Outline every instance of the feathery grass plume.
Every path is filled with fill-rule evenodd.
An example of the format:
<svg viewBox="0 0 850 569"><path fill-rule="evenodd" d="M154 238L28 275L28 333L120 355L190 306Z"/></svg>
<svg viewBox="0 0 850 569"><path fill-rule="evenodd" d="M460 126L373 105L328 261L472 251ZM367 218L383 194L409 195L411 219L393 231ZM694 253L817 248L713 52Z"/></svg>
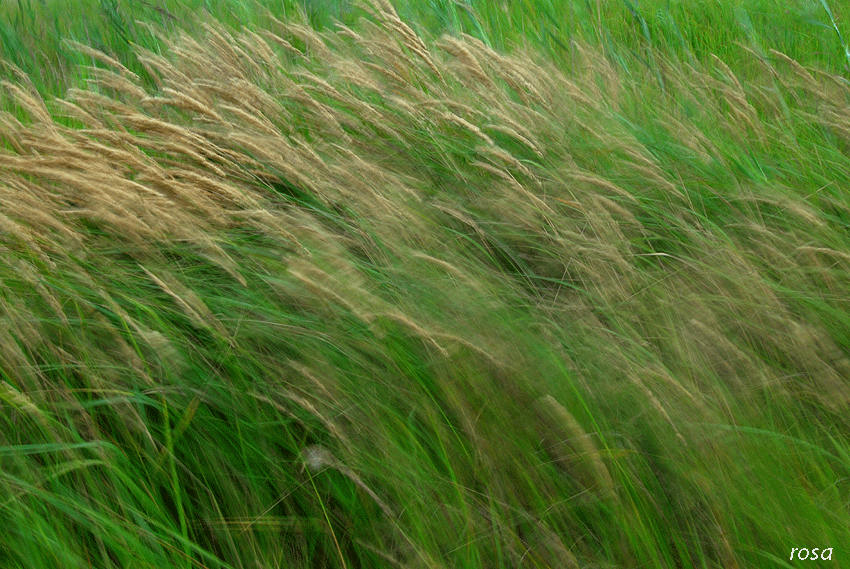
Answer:
<svg viewBox="0 0 850 569"><path fill-rule="evenodd" d="M53 126L53 120L42 98L29 78L21 69L7 62L0 62L5 67L9 68L21 84L16 84L6 80L0 81L0 83L11 95L15 103L26 112L33 121L40 124L45 127L49 128Z"/></svg>
<svg viewBox="0 0 850 569"><path fill-rule="evenodd" d="M329 373L320 372L294 360L289 360L288 365L299 375L309 380L309 383L316 387L328 403L338 399L340 395L339 391L340 385L335 379L331 370L327 370ZM354 449L348 441L346 451L353 453ZM341 433L341 429L337 429L337 433ZM322 375L322 379L318 378Z"/></svg>
<svg viewBox="0 0 850 569"><path fill-rule="evenodd" d="M40 271L29 262L23 259L19 258L14 260L10 267L15 275L27 283L33 288L52 310L56 318L67 327L70 325L66 314L61 304L54 294L41 282Z"/></svg>
<svg viewBox="0 0 850 569"><path fill-rule="evenodd" d="M484 124L481 128L505 135L519 142L534 153L539 158L543 158L544 155L540 145L530 133L524 134L525 129L521 127L504 115L495 115L503 124L488 123Z"/></svg>
<svg viewBox="0 0 850 569"><path fill-rule="evenodd" d="M39 426L42 430L46 440L60 441L64 439L58 431L61 427L53 418L34 401L30 395L11 385L6 380L0 381L0 400L9 405L15 410L31 420ZM71 455L70 450L59 448L60 452L70 457Z"/></svg>
<svg viewBox="0 0 850 569"><path fill-rule="evenodd" d="M115 73L114 71L104 69L96 67L85 68L85 71L89 78L87 80L89 84L96 85L98 89L112 91L116 93L122 93L132 101L141 101L147 97L146 91L138 85L138 79L135 74L129 75Z"/></svg>
<svg viewBox="0 0 850 569"><path fill-rule="evenodd" d="M290 266L288 273L300 282L317 298L321 298L330 299L331 303L326 310L328 315L334 314L333 304L337 304L341 306L350 313L355 315L361 320L365 322L371 322L374 318L372 313L363 311L355 305L350 302L338 293L322 283L329 280L327 273L323 273L316 268L305 266L303 270L312 273L308 274Z"/></svg>
<svg viewBox="0 0 850 569"><path fill-rule="evenodd" d="M193 97L188 94L167 87L162 90L164 97L150 100L159 104L167 105L196 113L218 123L225 123L225 120L216 111L211 108L209 102L204 102Z"/></svg>
<svg viewBox="0 0 850 569"><path fill-rule="evenodd" d="M521 174L527 179L538 184L538 182L533 172L511 154L503 149L496 146L490 140L490 145L476 147L477 153L493 163L496 167L504 167L508 166ZM537 202L545 211L546 206L537 198Z"/></svg>
<svg viewBox="0 0 850 569"><path fill-rule="evenodd" d="M622 221L617 222L617 226L622 226L623 221L633 224L634 227L638 228L642 225L634 215L634 214L627 209L621 206L615 201L600 195L595 195L591 198L611 214L615 214L620 217Z"/></svg>
<svg viewBox="0 0 850 569"><path fill-rule="evenodd" d="M7 338L17 338L14 342L2 344L6 346L22 346L32 353L44 342L44 334L40 322L33 321L30 317L30 311L27 307L25 301L14 294L13 289L3 281L7 278L5 274L0 281L0 290L4 294L0 299L0 308L2 308L2 325ZM5 255L12 252L4 248L2 250ZM15 369L8 366L9 370Z"/></svg>
<svg viewBox="0 0 850 569"><path fill-rule="evenodd" d="M13 315L30 312L22 307L14 307L0 298L0 317L0 362L5 370L9 370L10 379L23 384L31 384L36 382L35 370L29 360L28 354L17 340L22 336L28 340L27 344L32 343L32 335L15 334L12 325Z"/></svg>
<svg viewBox="0 0 850 569"><path fill-rule="evenodd" d="M582 73L572 81L584 89L590 97L591 105L595 108L600 109L609 106L615 109L620 98L621 83L618 75L611 62L603 53L579 41L572 41L571 46L575 53L574 69L580 69Z"/></svg>
<svg viewBox="0 0 850 569"><path fill-rule="evenodd" d="M313 97L300 85L294 85L292 91L287 94L292 100L302 104L307 108L314 113L316 120L314 127L322 128L329 138L336 138L340 139L347 144L351 144L351 139L342 127L333 108L318 101Z"/></svg>
<svg viewBox="0 0 850 569"><path fill-rule="evenodd" d="M644 393L651 405L670 426L676 437L684 446L688 446L688 442L681 433L665 408L661 403L656 395L650 388L646 386L643 380L635 374L631 374L630 378L635 385Z"/></svg>
<svg viewBox="0 0 850 569"><path fill-rule="evenodd" d="M774 57L788 66L802 82L800 86L812 93L816 93L820 92L818 83L810 73L801 65L796 61L783 53L773 49L768 52Z"/></svg>
<svg viewBox="0 0 850 569"><path fill-rule="evenodd" d="M445 81L441 73L430 56L425 42L404 22L400 18L390 2L386 0L369 0L369 2L375 10L378 17L389 32L395 32L395 36L401 40L402 45L411 51L421 59L426 65L439 79L441 83L445 84Z"/></svg>
<svg viewBox="0 0 850 569"><path fill-rule="evenodd" d="M756 110L749 102L739 81L725 63L715 56L713 58L715 66L719 68L724 77L732 83L731 87L723 82L714 80L710 81L711 86L722 95L733 115L736 122L728 126L729 133L739 133L739 123L746 124L749 130L762 140L765 136Z"/></svg>
<svg viewBox="0 0 850 569"><path fill-rule="evenodd" d="M546 395L536 401L536 411L542 428L539 434L546 442L548 450L554 457L555 463L573 473L583 487L603 494L614 493L616 488L607 468L602 460L600 453L589 434L582 428L574 417L552 395Z"/></svg>
<svg viewBox="0 0 850 569"><path fill-rule="evenodd" d="M476 90L485 92L493 90L497 87L490 78L472 53L460 39L447 35L443 35L436 47L454 56L460 63L465 73L460 74L461 81L468 87Z"/></svg>
<svg viewBox="0 0 850 569"><path fill-rule="evenodd" d="M367 486L357 474L340 461L326 448L316 445L311 445L303 450L304 463L306 467L313 471L317 471L327 468L332 468L339 471L367 493L381 509L384 514L388 519L395 520L397 517L390 507L373 491Z"/></svg>
<svg viewBox="0 0 850 569"><path fill-rule="evenodd" d="M590 172L585 172L570 170L564 173L566 178L571 181L586 183L599 188L613 192L618 195L626 198L633 203L637 201L630 193L614 184L610 181L597 176Z"/></svg>
<svg viewBox="0 0 850 569"><path fill-rule="evenodd" d="M182 286L177 280L172 278L165 273L157 276L144 266L140 266L144 273L176 302L183 310L186 315L198 326L204 328L211 328L217 331L223 337L229 337L228 332L198 296L191 290Z"/></svg>
<svg viewBox="0 0 850 569"><path fill-rule="evenodd" d="M289 390L283 389L279 389L275 394L293 402L321 422L331 436L344 446L349 453L353 453L353 448L352 444L342 430L335 423L318 411L318 409L308 400ZM300 422L301 420L296 417L283 406L264 395L258 394L252 394L257 399L271 404L276 408L287 416L291 416Z"/></svg>
<svg viewBox="0 0 850 569"><path fill-rule="evenodd" d="M818 98L824 100L830 104L840 108L846 106L848 95L850 95L850 86L844 78L818 69L809 69L813 76L820 80L818 82L820 88Z"/></svg>
<svg viewBox="0 0 850 569"><path fill-rule="evenodd" d="M15 152L22 154L26 152L19 138L24 134L24 127L17 119L7 112L0 112L0 136L2 141L12 147Z"/></svg>
<svg viewBox="0 0 850 569"><path fill-rule="evenodd" d="M154 369L154 375L161 377L166 376L166 371L178 377L187 370L188 366L186 361L173 342L160 332L149 328L132 317L110 296L102 289L99 293L106 302L110 309L135 331L136 335L159 359L161 363L158 369ZM133 353L131 358L128 358L134 369L140 372L140 377L150 381L149 386L154 386L153 378L144 372L145 365L150 365L150 361L147 357L143 360L139 355Z"/></svg>
<svg viewBox="0 0 850 569"><path fill-rule="evenodd" d="M727 336L718 331L715 326L709 326L693 317L689 322L687 331L692 343L699 348L699 352L708 362L708 368L712 370L723 380L725 385L734 387L747 389L751 387L743 383L745 378L757 378L759 374L756 367L749 356L729 340Z"/></svg>
<svg viewBox="0 0 850 569"><path fill-rule="evenodd" d="M791 319L788 331L788 340L782 343L798 354L799 360L795 367L801 370L808 381L794 386L794 391L798 390L810 397L814 397L825 408L835 413L844 413L850 406L850 387L846 380L850 364L849 360L826 333L812 325L796 322Z"/></svg>
<svg viewBox="0 0 850 569"><path fill-rule="evenodd" d="M236 41L243 45L246 53L259 56L268 68L274 69L279 64L278 55L274 52L266 41L258 34L248 29L243 27L241 36L237 36Z"/></svg>
<svg viewBox="0 0 850 569"><path fill-rule="evenodd" d="M423 328L407 316L398 311L392 311L390 312L381 312L376 314L376 316L385 318L403 325L407 328L414 332L414 334L420 337L428 344L435 348L439 354L445 357L449 356L448 351L435 340L430 332Z"/></svg>
<svg viewBox="0 0 850 569"><path fill-rule="evenodd" d="M37 191L31 191L33 185L24 179L9 176L6 182L7 186L0 185L0 204L8 213L21 221L20 222L0 212L0 235L6 233L5 237L0 237L0 243L5 242L15 249L25 248L36 255L50 270L57 270L57 266L46 251L62 250L61 245L73 247L81 244L81 235L64 224L44 209L46 204L54 205L49 198L42 200L43 196ZM57 244L54 240L62 242Z"/></svg>
<svg viewBox="0 0 850 569"><path fill-rule="evenodd" d="M114 68L119 70L122 77L126 76L131 79L138 81L139 77L119 61L99 50L95 49L88 45L69 39L64 39L63 42L70 48L95 60L105 64L109 67Z"/></svg>
<svg viewBox="0 0 850 569"><path fill-rule="evenodd" d="M306 48L305 56L316 61L328 61L333 59L333 54L328 48L320 34L309 27L299 24L291 23L282 25L287 33L291 35L304 44Z"/></svg>

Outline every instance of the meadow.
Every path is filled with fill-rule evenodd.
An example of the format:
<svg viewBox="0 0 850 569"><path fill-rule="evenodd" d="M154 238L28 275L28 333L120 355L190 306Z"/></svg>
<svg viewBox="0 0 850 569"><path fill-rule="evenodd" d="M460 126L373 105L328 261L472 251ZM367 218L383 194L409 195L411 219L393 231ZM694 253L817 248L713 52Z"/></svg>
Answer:
<svg viewBox="0 0 850 569"><path fill-rule="evenodd" d="M4 0L0 13L0 568L69 568L387 568L728 569L850 566L850 87L849 14L836 2L513 1L217 2L165 0L78 2Z"/></svg>

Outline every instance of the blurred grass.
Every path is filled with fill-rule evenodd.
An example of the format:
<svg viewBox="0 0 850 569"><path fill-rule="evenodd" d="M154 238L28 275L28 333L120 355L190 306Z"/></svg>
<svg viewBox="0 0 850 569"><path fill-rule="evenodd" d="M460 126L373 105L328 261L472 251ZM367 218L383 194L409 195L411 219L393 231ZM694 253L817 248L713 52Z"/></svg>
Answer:
<svg viewBox="0 0 850 569"><path fill-rule="evenodd" d="M775 4L764 2L527 2L428 2L372 5L276 3L270 14L255 3L95 3L5 2L1 33L6 72L0 121L0 522L0 567L778 567L794 547L834 548L831 564L846 566L850 529L850 388L848 95L842 11L822 2ZM331 34L333 19L351 26Z"/></svg>
<svg viewBox="0 0 850 569"><path fill-rule="evenodd" d="M665 0L585 2L581 1L523 0L483 1L435 0L398 2L399 14L421 31L433 34L468 34L503 52L527 46L544 52L563 66L575 64L574 40L602 46L610 60L633 69L654 68L655 50L691 64L708 60L713 54L725 61L749 60L749 50L764 55L772 48L801 63L847 77L850 63L846 38L850 36L842 5L831 6L824 0L797 0L780 4L764 0L702 1L698 2ZM352 26L364 13L352 0L299 0L261 1L153 0L128 3L117 0L86 0L69 4L50 0L5 0L0 7L0 56L26 71L42 92L59 95L79 78L72 76L84 59L62 41L68 38L118 56L137 72L131 47L135 44L157 52L159 44L140 21L173 31L179 28L198 35L198 14L204 13L229 26L269 26L267 10L283 20L303 12L311 25L320 29L333 27L337 21ZM752 79L745 66L739 72Z"/></svg>

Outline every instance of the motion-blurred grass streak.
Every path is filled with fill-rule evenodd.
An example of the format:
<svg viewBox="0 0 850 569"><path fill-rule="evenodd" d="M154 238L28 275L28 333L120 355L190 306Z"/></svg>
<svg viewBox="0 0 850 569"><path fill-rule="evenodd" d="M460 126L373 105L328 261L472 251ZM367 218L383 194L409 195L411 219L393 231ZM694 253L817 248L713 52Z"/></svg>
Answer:
<svg viewBox="0 0 850 569"><path fill-rule="evenodd" d="M565 60L530 45L507 54L480 6L474 14L487 37L428 34L384 0L359 6L360 21L319 32L298 12L236 30L205 16L186 26L136 24L150 42L127 42L125 52L72 36L62 41L81 63L79 81L58 98L18 60L7 61L0 129L0 533L0 565L12 567L760 567L800 546L834 547L833 562L847 562L850 375L848 142L850 89L840 70L801 62L767 43L730 52L666 49L643 11L640 45L630 46L605 13L627 5L601 2L585 22L602 35L560 38L571 52ZM43 68L62 85L62 65Z"/></svg>

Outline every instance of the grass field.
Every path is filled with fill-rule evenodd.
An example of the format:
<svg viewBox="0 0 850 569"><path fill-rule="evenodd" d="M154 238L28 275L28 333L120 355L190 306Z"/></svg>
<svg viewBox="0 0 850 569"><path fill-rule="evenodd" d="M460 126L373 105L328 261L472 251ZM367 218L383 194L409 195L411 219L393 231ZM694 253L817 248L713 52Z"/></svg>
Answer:
<svg viewBox="0 0 850 569"><path fill-rule="evenodd" d="M850 566L850 98L847 11L837 2L422 1L318 2L5 2L0 5L0 452L0 568L83 568L781 568Z"/></svg>

